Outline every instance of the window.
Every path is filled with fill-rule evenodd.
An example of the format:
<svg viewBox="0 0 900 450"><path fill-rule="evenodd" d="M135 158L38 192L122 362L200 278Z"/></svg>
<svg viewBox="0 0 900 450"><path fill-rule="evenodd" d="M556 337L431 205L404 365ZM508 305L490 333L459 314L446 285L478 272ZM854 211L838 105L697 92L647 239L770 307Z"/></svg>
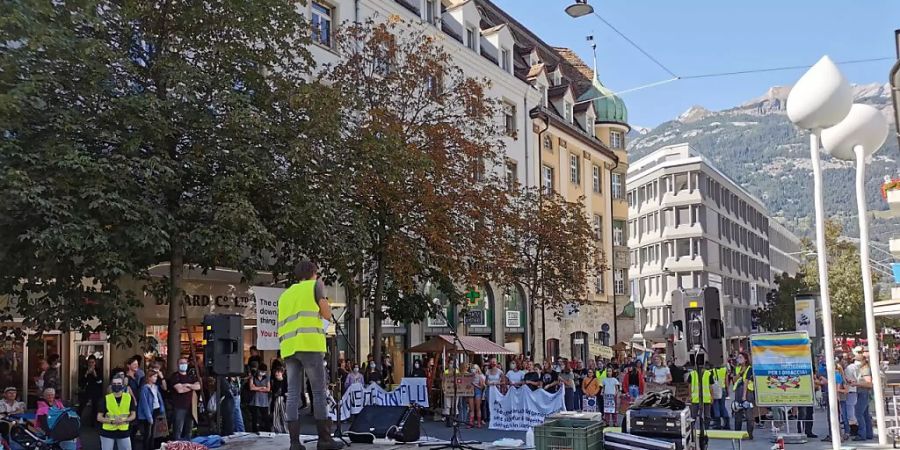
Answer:
<svg viewBox="0 0 900 450"><path fill-rule="evenodd" d="M585 119L585 128L587 132L591 137L595 137L595 129L594 125L595 121L595 117L590 115L588 115Z"/></svg>
<svg viewBox="0 0 900 450"><path fill-rule="evenodd" d="M604 291L603 277L602 274L600 275L595 277L595 293L598 294L602 294Z"/></svg>
<svg viewBox="0 0 900 450"><path fill-rule="evenodd" d="M565 103L564 101L564 105L565 113L564 111L566 121L571 122L572 122L573 118L573 107L572 103L566 101Z"/></svg>
<svg viewBox="0 0 900 450"><path fill-rule="evenodd" d="M426 0L425 5L425 9L426 9L425 13L426 19L430 24L435 24L435 18L436 4L435 0Z"/></svg>
<svg viewBox="0 0 900 450"><path fill-rule="evenodd" d="M621 199L624 189L622 175L618 173L611 173L612 191L612 197L615 199Z"/></svg>
<svg viewBox="0 0 900 450"><path fill-rule="evenodd" d="M618 131L610 131L610 147L616 149L622 149L622 133Z"/></svg>
<svg viewBox="0 0 900 450"><path fill-rule="evenodd" d="M329 47L332 45L332 31L333 9L321 3L313 1L311 5L312 13L311 21L312 35L313 42Z"/></svg>
<svg viewBox="0 0 900 450"><path fill-rule="evenodd" d="M474 28L468 27L470 28L466 28L466 46L473 51L477 51L476 40L476 34Z"/></svg>
<svg viewBox="0 0 900 450"><path fill-rule="evenodd" d="M592 169L592 178L593 192L597 193L601 193L601 185L602 181L600 167L593 164Z"/></svg>
<svg viewBox="0 0 900 450"><path fill-rule="evenodd" d="M559 70L560 69L558 69L551 74L551 81L554 86L561 84L561 74Z"/></svg>
<svg viewBox="0 0 900 450"><path fill-rule="evenodd" d="M625 295L625 269L616 269L614 272L614 295Z"/></svg>
<svg viewBox="0 0 900 450"><path fill-rule="evenodd" d="M570 181L575 184L580 184L580 158L574 154L570 154Z"/></svg>
<svg viewBox="0 0 900 450"><path fill-rule="evenodd" d="M512 161L508 161L506 165L505 179L507 187L510 191L514 189L517 183L517 166L516 162Z"/></svg>
<svg viewBox="0 0 900 450"><path fill-rule="evenodd" d="M680 173L675 175L675 192L683 191L688 189L688 173Z"/></svg>
<svg viewBox="0 0 900 450"><path fill-rule="evenodd" d="M514 105L506 103L508 104L504 104L504 127L506 135L511 137L515 137L517 133L516 118L516 109Z"/></svg>
<svg viewBox="0 0 900 450"><path fill-rule="evenodd" d="M602 216L594 214L593 217L593 224L595 239L602 242Z"/></svg>
<svg viewBox="0 0 900 450"><path fill-rule="evenodd" d="M550 194L554 192L554 168L544 165L542 168L542 182L543 190L545 194Z"/></svg>
<svg viewBox="0 0 900 450"><path fill-rule="evenodd" d="M620 246L625 245L625 222L620 220L613 220L613 245Z"/></svg>
<svg viewBox="0 0 900 450"><path fill-rule="evenodd" d="M442 92L442 81L440 75L426 75L425 86L425 90L427 95L434 99L439 98Z"/></svg>
<svg viewBox="0 0 900 450"><path fill-rule="evenodd" d="M500 52L500 65L503 70L510 73L510 51L504 47Z"/></svg>

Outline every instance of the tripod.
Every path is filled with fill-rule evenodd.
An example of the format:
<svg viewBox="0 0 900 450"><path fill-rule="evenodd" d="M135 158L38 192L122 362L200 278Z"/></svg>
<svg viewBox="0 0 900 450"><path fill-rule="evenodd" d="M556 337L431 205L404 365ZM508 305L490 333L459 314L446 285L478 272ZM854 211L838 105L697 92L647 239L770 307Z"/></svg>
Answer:
<svg viewBox="0 0 900 450"><path fill-rule="evenodd" d="M479 441L462 441L457 409L457 404L459 400L458 394L459 374L458 361L454 368L453 397L450 416L446 418L451 421L453 425L453 429L451 438L447 444L440 444L420 443L419 447L433 447L434 450L443 450L447 449L454 450L480 450L470 444L479 444ZM465 352L466 351L456 331L456 327L442 311L438 311L450 326L450 333L453 338L454 349L458 348Z"/></svg>
<svg viewBox="0 0 900 450"><path fill-rule="evenodd" d="M708 438L706 432L706 410L703 397L704 389L703 387L705 370L701 361L701 356L705 356L705 350L702 345L695 346L694 353L694 368L697 375L698 397L698 417L700 424L699 436L697 444L700 450L707 450Z"/></svg>

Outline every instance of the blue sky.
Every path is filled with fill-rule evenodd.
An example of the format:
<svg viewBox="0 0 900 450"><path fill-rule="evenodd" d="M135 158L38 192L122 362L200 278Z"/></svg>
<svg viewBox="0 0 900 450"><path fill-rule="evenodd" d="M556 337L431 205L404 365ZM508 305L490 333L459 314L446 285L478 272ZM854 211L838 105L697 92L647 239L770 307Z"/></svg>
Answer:
<svg viewBox="0 0 900 450"><path fill-rule="evenodd" d="M748 1L726 0L590 0L597 12L679 76L750 69L813 64L825 53L837 61L895 56L893 30L900 27L900 0L760 0ZM591 55L585 36L593 33L598 46L599 71L602 81L613 90L619 91L667 79L669 75L632 47L593 15L572 20L563 10L572 0L492 0L550 45L574 48L590 65ZM763 94L771 86L792 84L804 70L789 70L780 72L745 75L711 79L685 80L622 95L629 109L631 125L652 126L673 118L694 104L715 110L731 107ZM852 83L886 83L893 60L842 66L844 73Z"/></svg>

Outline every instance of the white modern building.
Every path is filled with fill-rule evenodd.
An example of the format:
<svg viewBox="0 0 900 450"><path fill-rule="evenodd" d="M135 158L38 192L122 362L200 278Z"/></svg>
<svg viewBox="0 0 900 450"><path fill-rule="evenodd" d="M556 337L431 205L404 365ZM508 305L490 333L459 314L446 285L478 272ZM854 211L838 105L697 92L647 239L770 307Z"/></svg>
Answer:
<svg viewBox="0 0 900 450"><path fill-rule="evenodd" d="M653 342L665 341L671 321L671 291L680 288L718 287L721 293L726 336L732 347L751 333L751 312L764 302L766 292L773 287L775 270L795 274L799 266L799 240L790 232L770 219L764 205L757 199L712 165L710 161L691 150L686 143L662 148L630 164L626 181L628 207L628 244L630 255L630 278L637 311L636 322L641 338Z"/></svg>

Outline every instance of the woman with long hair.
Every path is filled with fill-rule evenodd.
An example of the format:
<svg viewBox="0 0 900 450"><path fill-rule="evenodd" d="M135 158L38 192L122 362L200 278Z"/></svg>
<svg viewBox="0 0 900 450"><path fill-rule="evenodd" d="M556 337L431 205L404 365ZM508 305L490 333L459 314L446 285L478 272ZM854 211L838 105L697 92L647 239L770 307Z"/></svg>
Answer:
<svg viewBox="0 0 900 450"><path fill-rule="evenodd" d="M474 396L469 399L469 427L473 427L481 428L484 424L481 412L481 403L486 387L486 382L485 378L477 364L473 364L471 367L471 372L473 376L472 384L474 388Z"/></svg>
<svg viewBox="0 0 900 450"><path fill-rule="evenodd" d="M153 449L157 447L154 444L154 439L155 423L158 417L165 417L165 407L158 383L160 376L159 372L152 370L145 375L140 391L140 398L138 405L137 417L142 436L143 449Z"/></svg>
<svg viewBox="0 0 900 450"><path fill-rule="evenodd" d="M271 381L271 403L272 431L276 433L287 433L286 416L286 403L287 385L284 376L284 367L279 367L273 370L273 378Z"/></svg>

